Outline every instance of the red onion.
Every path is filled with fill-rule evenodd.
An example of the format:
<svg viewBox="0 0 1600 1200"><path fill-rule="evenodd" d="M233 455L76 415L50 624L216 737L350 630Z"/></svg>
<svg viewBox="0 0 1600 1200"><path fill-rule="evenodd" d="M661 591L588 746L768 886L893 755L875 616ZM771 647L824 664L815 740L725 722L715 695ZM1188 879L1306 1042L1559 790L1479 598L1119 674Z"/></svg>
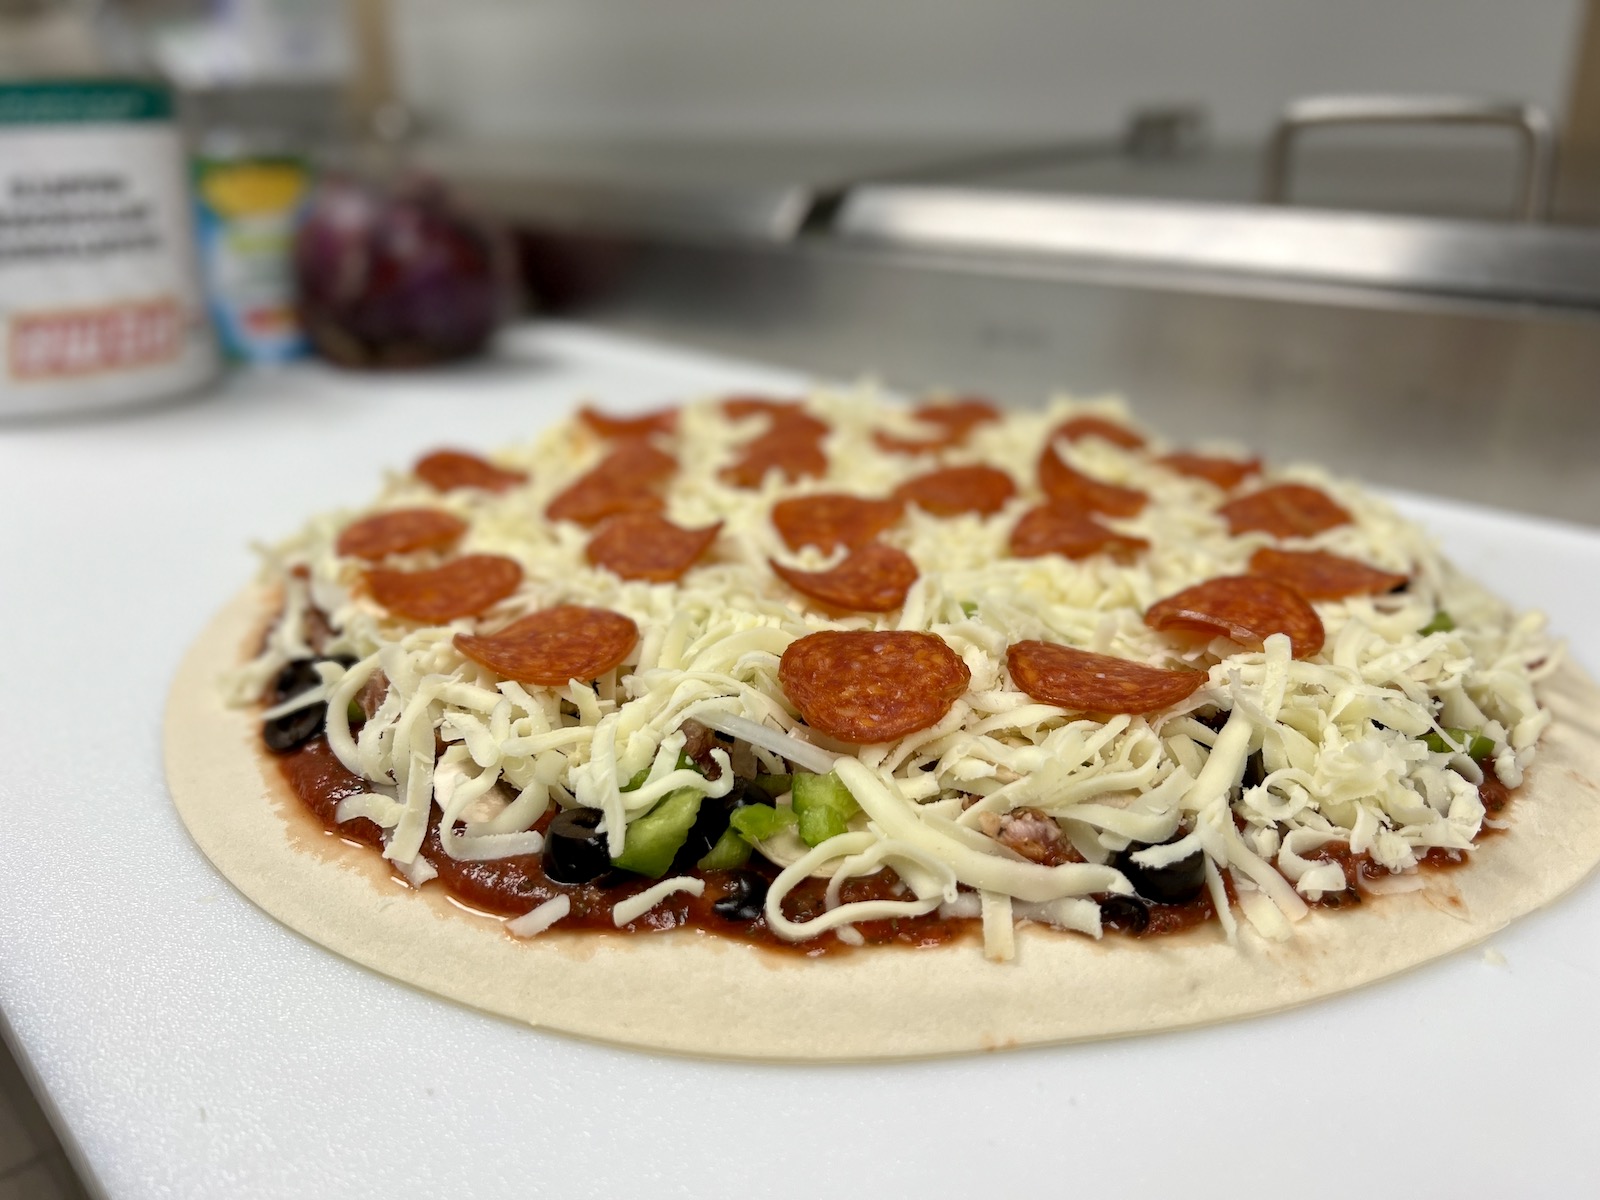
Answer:
<svg viewBox="0 0 1600 1200"><path fill-rule="evenodd" d="M487 228L460 210L440 184L413 179L388 189L347 179L329 179L319 186L296 236L294 259L300 318L313 347L322 357L349 367L396 367L432 364L468 357L482 350L505 310L504 276L498 244Z"/></svg>

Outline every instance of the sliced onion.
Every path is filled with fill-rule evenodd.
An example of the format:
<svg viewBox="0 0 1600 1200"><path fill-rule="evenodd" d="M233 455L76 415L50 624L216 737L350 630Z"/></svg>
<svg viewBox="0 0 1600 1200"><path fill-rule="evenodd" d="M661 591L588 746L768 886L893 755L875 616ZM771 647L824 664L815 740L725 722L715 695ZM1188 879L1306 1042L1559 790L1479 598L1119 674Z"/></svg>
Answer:
<svg viewBox="0 0 1600 1200"><path fill-rule="evenodd" d="M695 719L708 727L776 754L795 764L818 774L826 774L832 771L838 757L814 745L741 716L719 712L708 711L695 714Z"/></svg>

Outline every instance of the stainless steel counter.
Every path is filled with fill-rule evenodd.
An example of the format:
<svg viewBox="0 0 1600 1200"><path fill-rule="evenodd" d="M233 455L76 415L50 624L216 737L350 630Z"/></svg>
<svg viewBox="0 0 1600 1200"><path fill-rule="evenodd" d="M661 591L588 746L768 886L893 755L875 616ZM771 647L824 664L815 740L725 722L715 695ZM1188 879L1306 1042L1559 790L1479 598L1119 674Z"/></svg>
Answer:
<svg viewBox="0 0 1600 1200"><path fill-rule="evenodd" d="M1105 280L992 276L822 248L787 251L655 247L634 252L628 284L585 306L589 317L611 327L759 358L837 378L873 373L909 392L940 388L986 391L1014 404L1040 404L1052 391L1123 394L1143 418L1177 438L1234 440L1278 458L1311 458L1382 484L1600 526L1600 322L1584 314L1441 303L1351 302L1305 291L1294 298L1157 289Z"/></svg>
<svg viewBox="0 0 1600 1200"><path fill-rule="evenodd" d="M1142 417L1177 438L1234 440L1277 458L1311 458L1384 485L1600 525L1600 232L1550 226L1104 197L1027 189L975 191L946 184L836 183L875 162L876 178L911 169L887 157L698 152L679 157L654 147L631 162L596 150L531 159L434 147L430 161L473 200L523 229L526 272L553 312L840 378L875 373L908 393L941 388L986 391L1014 404L1040 404L1052 391L1123 394Z"/></svg>

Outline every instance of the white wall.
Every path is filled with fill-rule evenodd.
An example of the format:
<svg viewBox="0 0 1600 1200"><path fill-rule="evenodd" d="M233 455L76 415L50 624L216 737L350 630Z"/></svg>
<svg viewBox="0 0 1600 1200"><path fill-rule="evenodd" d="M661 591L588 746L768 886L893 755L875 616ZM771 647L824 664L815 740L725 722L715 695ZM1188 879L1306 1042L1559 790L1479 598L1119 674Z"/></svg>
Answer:
<svg viewBox="0 0 1600 1200"><path fill-rule="evenodd" d="M1137 103L1200 99L1223 137L1256 136L1288 97L1322 91L1468 92L1531 99L1559 112L1582 0L1134 0L1091 4L1018 0L394 0L400 70L406 92L437 125L485 135L1045 138L1107 132Z"/></svg>

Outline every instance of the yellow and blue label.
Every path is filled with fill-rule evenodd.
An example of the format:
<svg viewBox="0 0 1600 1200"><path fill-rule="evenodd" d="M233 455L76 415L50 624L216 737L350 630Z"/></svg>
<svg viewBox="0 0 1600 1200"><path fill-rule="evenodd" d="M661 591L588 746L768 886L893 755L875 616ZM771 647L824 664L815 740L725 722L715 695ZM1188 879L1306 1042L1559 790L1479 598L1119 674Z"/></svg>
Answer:
<svg viewBox="0 0 1600 1200"><path fill-rule="evenodd" d="M219 336L229 356L247 362L282 362L303 356L308 348L294 309L293 246L295 231L310 190L310 175L304 163L292 157L201 159L195 169L198 233L208 298Z"/></svg>

